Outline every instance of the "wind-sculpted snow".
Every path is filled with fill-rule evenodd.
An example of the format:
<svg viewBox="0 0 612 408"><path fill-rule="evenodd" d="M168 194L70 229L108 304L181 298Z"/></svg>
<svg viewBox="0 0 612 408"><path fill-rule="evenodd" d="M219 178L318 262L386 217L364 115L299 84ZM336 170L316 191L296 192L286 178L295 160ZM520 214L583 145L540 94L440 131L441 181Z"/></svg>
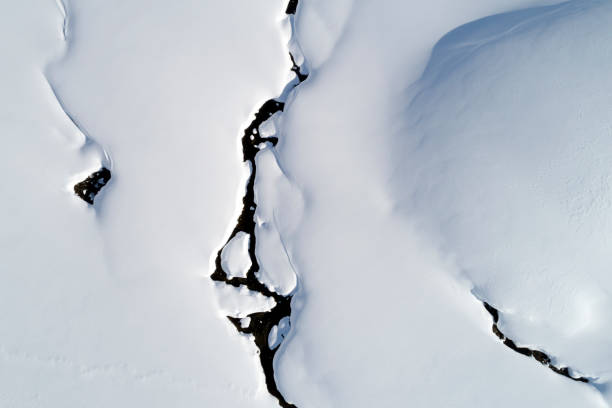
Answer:
<svg viewBox="0 0 612 408"><path fill-rule="evenodd" d="M612 334L612 321L609 317L612 257L609 245L612 238L612 176L610 127L612 48L612 8L608 2L576 1L557 6L533 9L495 16L455 29L438 42L423 76L409 91L410 101L404 113L407 120L401 132L407 136L395 144L402 160L395 177L396 186L402 190L400 207L416 218L444 252L452 253L462 275L474 284L473 293L504 311L503 332L517 343L541 346L564 363L594 378L595 385L606 391L612 359L608 347Z"/></svg>
<svg viewBox="0 0 612 408"><path fill-rule="evenodd" d="M542 148L559 149L559 135L572 116L569 110L553 117L541 116L551 106L573 106L572 93L597 95L598 113L606 110L605 90L565 88L573 80L585 85L590 74L606 72L606 49L590 50L597 60L583 58L592 45L609 43L608 26L603 15L579 28L571 15L588 13L579 3L549 8L553 2L406 2L394 1L381 8L376 2L355 1L335 15L347 15L345 26L309 31L302 24L297 35L308 61L315 61L311 75L285 109L282 132L277 148L279 165L303 193L306 204L298 229L280 233L302 279L292 304L292 327L276 369L279 388L299 407L441 406L474 407L607 406L600 393L603 374L577 355L607 355L606 347L586 352L568 333L575 333L574 316L592 317L603 324L602 314L607 308L603 291L584 290L582 276L561 268L561 256L547 267L560 273L548 275L541 264L523 276L520 268L536 258L530 245L539 232L531 229L520 235L507 219L513 200L533 199L537 185L560 176L561 162L532 178L524 159L545 159ZM327 4L303 2L297 21L318 21L323 28ZM539 220L559 220L556 213L533 212L526 206L521 213L546 232L561 231ZM492 333L490 316L478 298L499 306L504 316L497 324L506 346ZM543 312L519 332L513 314L531 305ZM529 10L475 22L458 30L469 35L454 38L453 29L482 17L523 7ZM524 244L507 259L508 269L499 270L495 261L517 241ZM566 334L544 335L556 322L568 318ZM534 187L501 197L496 193L507 186L530 186ZM605 189L605 175L585 184L587 190ZM551 235L538 251L549 253L560 239ZM475 260L490 259L482 273L474 275ZM581 43L584 50L575 61L568 45ZM546 301L566 298L568 308L556 309ZM594 160L597 156L587 142L579 153ZM571 380L554 372L553 367L576 378L585 377L590 383ZM556 40L552 27L565 21L556 31L567 36ZM575 166L579 156L565 156L567 165ZM536 358L545 360L540 351L551 359L545 368ZM480 159L488 164L467 173ZM518 350L538 356L529 360L511 347ZM564 248L572 255L583 244ZM573 301L572 287L578 290L580 301ZM576 179L565 186L574 189L581 183ZM543 62L539 70L528 68L536 61ZM495 229L501 239L493 239L488 230ZM554 122L557 133L550 134L549 122ZM519 41L505 47L505 38ZM589 262L583 274L593 273ZM603 250L606 240L594 247ZM466 265L464 252L472 259ZM605 120L597 128L607 129Z"/></svg>
<svg viewBox="0 0 612 408"><path fill-rule="evenodd" d="M596 379L587 377L577 374L575 369L572 369L566 366L559 366L555 364L555 359L542 350L534 349L517 345L514 340L507 337L499 328L500 318L500 314L498 310L486 302L483 302L484 307L491 316L493 320L492 331L503 343L506 346L512 350L527 357L532 357L541 364L548 367L554 372L576 381L587 383L595 381Z"/></svg>

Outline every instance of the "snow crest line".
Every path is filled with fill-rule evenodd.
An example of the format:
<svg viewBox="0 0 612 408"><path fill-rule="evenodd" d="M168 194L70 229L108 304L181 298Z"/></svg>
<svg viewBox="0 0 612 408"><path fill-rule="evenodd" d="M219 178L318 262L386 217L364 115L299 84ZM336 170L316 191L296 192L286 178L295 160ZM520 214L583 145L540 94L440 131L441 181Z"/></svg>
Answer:
<svg viewBox="0 0 612 408"><path fill-rule="evenodd" d="M297 286L286 296L271 289L258 278L259 264L256 254L255 214L257 206L254 189L257 172L256 156L261 150L275 147L279 138L275 136L261 137L260 127L275 114L283 111L286 102L291 92L309 76L304 62L299 65L295 60L304 61L300 48L295 39L295 23L294 19L298 6L298 0L290 0L286 10L291 26L291 38L289 42L289 57L292 63L291 71L295 73L295 78L286 85L279 97L265 101L256 113L254 118L244 131L242 138L243 161L249 163L251 171L246 184L246 191L242 200L243 206L235 226L228 238L216 254L214 271L209 277L214 281L256 292L275 301L275 306L266 311L252 313L243 318L231 316L226 316L240 333L252 335L259 353L260 363L263 370L268 392L277 399L282 408L297 408L294 404L288 402L279 390L274 375L274 358L286 335L277 334L285 324L290 328L291 302ZM239 232L249 235L248 253L251 263L245 277L230 276L222 264L222 251ZM276 339L271 345L269 339L271 335L277 335Z"/></svg>
<svg viewBox="0 0 612 408"><path fill-rule="evenodd" d="M93 206L95 197L111 178L112 161L108 152L104 147L85 132L83 126L69 113L51 82L45 72L45 78L54 97L57 102L60 109L69 121L81 135L84 141L80 149L82 152L86 150L94 150L99 160L99 168L94 171L84 179L73 186L74 193L87 203ZM69 15L67 5L64 0L56 0L57 6L62 17L62 26L61 31L63 40L66 44L66 50L69 46Z"/></svg>
<svg viewBox="0 0 612 408"><path fill-rule="evenodd" d="M540 350L518 346L513 340L509 338L499 329L498 324L500 317L500 311L485 301L482 301L483 305L488 313L491 315L493 322L492 327L492 331L503 343L506 346L514 351L527 357L532 357L543 365L548 367L556 373L564 376L574 381L593 384L598 379L579 375L574 375L577 371L566 366L562 366L554 364L555 359L548 354Z"/></svg>
<svg viewBox="0 0 612 408"><path fill-rule="evenodd" d="M56 3L58 7L63 18L62 27L62 31L63 41L67 41L68 20L67 9L66 5L64 1L65 0L56 0Z"/></svg>

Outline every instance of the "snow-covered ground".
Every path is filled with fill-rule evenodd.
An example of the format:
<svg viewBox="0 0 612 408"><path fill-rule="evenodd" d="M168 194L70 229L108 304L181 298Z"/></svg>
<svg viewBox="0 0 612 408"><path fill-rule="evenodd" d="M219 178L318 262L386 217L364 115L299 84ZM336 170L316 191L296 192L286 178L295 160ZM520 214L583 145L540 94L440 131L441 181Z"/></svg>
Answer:
<svg viewBox="0 0 612 408"><path fill-rule="evenodd" d="M610 267L608 244L609 170L609 89L610 40L609 7L601 2L571 2L560 7L540 8L478 20L491 14L517 8L547 5L543 2L443 2L446 12L437 12L441 4L421 5L398 1L381 8L378 3L357 0L349 5L304 1L298 14L299 40L313 72L286 110L279 152L282 167L307 201L300 228L284 236L304 287L294 301L293 331L277 368L281 389L299 406L459 406L607 406L596 387L569 380L504 346L491 331L491 319L479 300L489 301L501 309L500 328L519 344L548 352L560 367L566 365L594 379L605 393L607 380L609 332L606 272Z"/></svg>
<svg viewBox="0 0 612 408"><path fill-rule="evenodd" d="M300 0L294 19L286 14L287 0L175 1L27 0L6 4L0 18L2 168L0 175L1 274L0 291L0 406L5 407L203 407L276 407L252 336L239 333L226 316L237 317L242 328L257 326L257 317L290 298L292 314L274 322L266 344L275 351L275 381L284 398L298 407L605 407L610 405L611 279L611 130L612 6L607 1L501 0L432 1ZM519 346L548 353L556 367L570 366L572 376L585 376L589 383L573 381L506 347L491 330L492 320L482 301L499 309L498 328ZM241 138L263 103L272 98L287 104L255 130L263 141L252 162L244 162ZM74 195L72 186L103 166L111 169L112 177L91 206ZM235 231L253 168L253 235ZM223 271L237 283L249 280L255 254L259 291L211 280L217 255Z"/></svg>
<svg viewBox="0 0 612 408"><path fill-rule="evenodd" d="M63 13L54 1L19 1L6 5L2 14L2 118L0 122L3 137L2 162L2 282L0 286L0 405L4 407L89 407L134 406L138 407L275 406L274 399L267 394L254 345L237 335L219 307L218 296L225 298L208 278L212 254L218 249L235 215L244 177L238 133L254 108L269 96L279 94L291 76L286 51L287 32L283 1L174 2L156 1L68 1L66 35L63 39ZM109 152L113 177L92 208L73 194L69 183L81 179L100 166L103 151ZM80 132L63 111L48 82L64 107L81 128ZM86 147L83 132L92 140Z"/></svg>

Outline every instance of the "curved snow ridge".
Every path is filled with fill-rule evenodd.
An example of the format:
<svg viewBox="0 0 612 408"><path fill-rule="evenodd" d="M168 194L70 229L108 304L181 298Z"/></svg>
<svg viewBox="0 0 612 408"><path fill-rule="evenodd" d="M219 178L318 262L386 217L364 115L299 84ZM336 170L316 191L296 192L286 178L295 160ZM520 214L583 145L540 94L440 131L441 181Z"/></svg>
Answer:
<svg viewBox="0 0 612 408"><path fill-rule="evenodd" d="M481 48L493 46L497 43L530 30L541 29L548 26L565 17L582 12L593 6L593 1L597 2L599 0L574 0L552 5L534 7L488 16L462 25L445 34L434 46L429 60L420 80L425 80L433 82L443 80L450 70L456 69L464 61L474 57Z"/></svg>
<svg viewBox="0 0 612 408"><path fill-rule="evenodd" d="M239 333L252 336L258 351L268 391L285 408L296 408L287 401L277 387L274 372L274 358L290 329L291 301L298 288L297 275L276 225L275 210L280 202L271 192L270 184L277 186L289 186L289 190L294 191L294 187L281 169L274 154L274 148L278 141L276 124L288 98L292 95L297 86L308 78L308 69L300 47L295 38L295 25L294 16L298 9L298 0L290 0L286 8L291 34L288 42L289 56L295 78L286 84L279 97L265 101L256 112L253 119L245 129L242 138L243 159L250 169L242 202L242 209L235 226L216 256L214 270L210 276L213 281L244 290L268 301L260 305L259 311L246 310L240 305L227 317ZM262 170L258 175L258 165Z"/></svg>
<svg viewBox="0 0 612 408"><path fill-rule="evenodd" d="M500 311L485 301L482 301L483 305L487 312L491 315L493 322L491 330L503 343L506 346L514 351L527 357L532 357L543 365L546 366L556 373L564 376L572 380L585 383L595 383L598 378L581 375L577 370L564 365L556 364L557 358L552 357L550 354L538 349L518 345L515 341L507 337L501 330L498 325L500 318Z"/></svg>
<svg viewBox="0 0 612 408"><path fill-rule="evenodd" d="M77 135L75 140L79 145L81 154L86 154L95 157L97 162L96 166L71 177L70 183L75 194L88 204L93 205L95 197L111 178L112 162L109 152L99 143L86 132L84 128L66 108L59 95L45 72L44 76L54 97L60 109L74 128ZM65 56L70 45L69 36L69 14L67 5L64 0L55 0L62 18L61 36L65 44L64 55Z"/></svg>
<svg viewBox="0 0 612 408"><path fill-rule="evenodd" d="M396 149L405 164L399 186L409 215L418 220L442 252L452 253L472 285L483 293L481 300L495 303L502 311L517 307L518 313L505 316L504 324L493 328L496 335L515 351L535 358L557 373L594 386L605 395L602 383L609 380L610 352L609 290L611 257L609 252L611 185L609 122L609 94L612 84L609 79L612 9L609 2L594 0L577 0L551 7L533 8L489 17L464 25L448 33L437 43L422 78L412 86L407 97L403 149ZM559 356L586 375L567 367L549 353ZM528 348L515 342L519 339L538 346Z"/></svg>
<svg viewBox="0 0 612 408"><path fill-rule="evenodd" d="M354 0L337 0L333 1L323 0L310 0L308 6L297 17L301 27L307 27L307 32L300 31L298 26L296 32L300 39L301 46L305 50L305 54L309 56L309 64L314 68L321 68L335 53L336 49L341 43L346 31L354 9Z"/></svg>

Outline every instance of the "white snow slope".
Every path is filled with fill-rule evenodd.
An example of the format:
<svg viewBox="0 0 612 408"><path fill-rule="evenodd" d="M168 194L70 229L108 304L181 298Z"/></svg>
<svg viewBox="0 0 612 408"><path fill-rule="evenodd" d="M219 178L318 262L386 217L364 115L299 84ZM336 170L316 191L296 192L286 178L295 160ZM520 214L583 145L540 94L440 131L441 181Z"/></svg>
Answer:
<svg viewBox="0 0 612 408"><path fill-rule="evenodd" d="M286 397L302 407L396 407L480 407L605 406L610 326L605 314L609 309L609 214L610 90L610 7L607 2L579 1L543 8L552 2L390 2L305 2L298 11L298 38L311 65L311 74L286 110L278 152L282 168L303 193L306 204L300 228L282 234L301 278L302 289L294 300L293 330L276 367ZM558 366L566 365L595 380L595 386L572 381L504 346L491 331L491 318L479 300L490 302L501 309L500 327L519 344L548 352ZM477 20L488 15L522 8L519 12Z"/></svg>

